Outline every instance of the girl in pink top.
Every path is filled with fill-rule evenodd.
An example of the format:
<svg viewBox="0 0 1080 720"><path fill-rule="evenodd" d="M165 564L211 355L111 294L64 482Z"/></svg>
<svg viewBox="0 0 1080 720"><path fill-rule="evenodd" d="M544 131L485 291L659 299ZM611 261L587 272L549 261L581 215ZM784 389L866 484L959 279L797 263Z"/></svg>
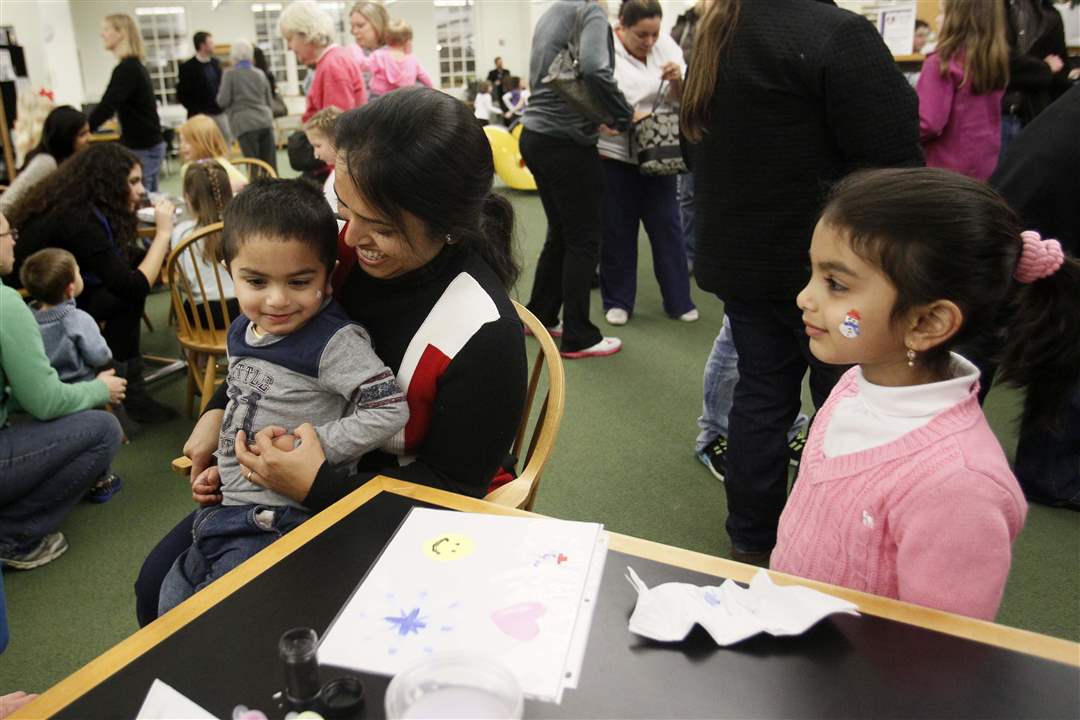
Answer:
<svg viewBox="0 0 1080 720"><path fill-rule="evenodd" d="M412 30L408 24L400 20L394 20L388 25L385 37L387 45L376 50L367 58L365 70L371 73L370 89L372 97L377 97L399 88L419 84L429 87L433 86L431 79L411 51Z"/></svg>
<svg viewBox="0 0 1080 720"><path fill-rule="evenodd" d="M1001 132L1001 107L1003 93L1008 81L1009 51L1005 33L1005 3L982 0L946 0L940 37L936 50L925 59L916 89L919 97L920 133L928 166L949 169L984 182L993 173L999 153Z"/></svg>
<svg viewBox="0 0 1080 720"><path fill-rule="evenodd" d="M828 363L853 366L837 384L812 425L794 490L781 517L771 567L776 570L966 615L992 620L1000 603L1011 563L1011 545L1025 522L1026 503L1008 462L978 405L978 368L949 349L989 335L1006 297L1016 301L1016 313L1000 358L1003 377L1021 386L1039 380L1028 392L1029 409L1046 424L1054 423L1080 371L1080 317L1074 302L1080 295L1080 262L1065 258L1059 242L1021 231L1016 214L988 186L938 168L876 170L852 175L836 187L814 231L810 251L812 277L797 299L814 356Z"/></svg>

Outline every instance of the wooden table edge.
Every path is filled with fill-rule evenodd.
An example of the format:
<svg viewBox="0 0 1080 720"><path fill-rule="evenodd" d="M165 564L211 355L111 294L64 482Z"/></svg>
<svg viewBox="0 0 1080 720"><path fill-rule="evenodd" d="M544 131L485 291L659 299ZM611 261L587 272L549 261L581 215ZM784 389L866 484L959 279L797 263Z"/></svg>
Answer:
<svg viewBox="0 0 1080 720"><path fill-rule="evenodd" d="M445 491L378 475L154 622L125 639L47 690L37 699L10 716L11 720L51 717L315 537L384 491L453 510L509 516L538 517L542 516ZM880 617L1080 668L1080 644L1070 641L775 572L768 571L777 584L799 584L854 602L862 613ZM616 551L710 575L748 582L760 568L713 556L609 531L609 547Z"/></svg>

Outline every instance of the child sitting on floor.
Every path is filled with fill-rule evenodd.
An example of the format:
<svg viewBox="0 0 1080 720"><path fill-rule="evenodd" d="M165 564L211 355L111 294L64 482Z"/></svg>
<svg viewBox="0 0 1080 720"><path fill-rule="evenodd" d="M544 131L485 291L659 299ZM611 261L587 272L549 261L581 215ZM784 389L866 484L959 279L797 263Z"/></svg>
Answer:
<svg viewBox="0 0 1080 720"><path fill-rule="evenodd" d="M372 76L370 86L372 97L378 97L396 89L420 84L430 88L433 84L429 76L411 50L411 43L413 35L411 27L403 20L394 20L388 26L385 35L386 45L376 50L368 57L365 69L370 71Z"/></svg>
<svg viewBox="0 0 1080 720"><path fill-rule="evenodd" d="M1074 304L1080 295L1080 263L1064 257L1059 242L1021 231L1017 216L996 193L974 180L943 170L920 168L869 171L851 176L836 187L814 231L810 251L812 278L797 298L813 354L823 362L856 365L839 381L813 423L795 487L780 520L771 569L970 616L993 620L999 606L1011 564L1011 545L1024 524L1027 506L1006 457L978 405L978 369L950 348L964 346L991 330L1006 297L1017 302L1016 321L1000 359L1003 376L1018 385L1041 384L1027 394L1039 417L1053 423L1080 371L1080 316Z"/></svg>
<svg viewBox="0 0 1080 720"><path fill-rule="evenodd" d="M304 124L303 129L306 136L313 149L316 159L323 161L332 169L323 186L323 194L336 216L338 204L334 188L335 174L336 151L334 143L335 131L338 119L343 112L335 106L329 106L317 112ZM339 218L338 223L339 232L344 225L344 221Z"/></svg>
<svg viewBox="0 0 1080 720"><path fill-rule="evenodd" d="M84 284L76 259L69 251L58 248L46 248L29 255L20 269L19 278L33 299L31 307L40 329L46 356L62 382L76 383L93 381L112 361L112 353L96 321L86 312L78 308L75 300L82 292ZM91 502L104 503L122 488L122 478L107 470L93 485L86 497ZM127 434L131 435L135 426L118 405L113 411L118 415Z"/></svg>
<svg viewBox="0 0 1080 720"><path fill-rule="evenodd" d="M220 432L216 466L203 472L220 474L222 504L199 509L194 520L192 546L177 559L162 585L158 607L163 614L306 520L309 514L302 506L243 477L235 453L235 437L242 429L248 438L269 425L290 430L308 421L313 424L331 465L350 466L363 454L384 444L406 425L408 404L391 370L375 355L366 331L348 318L341 307L330 298L329 278L337 257L337 232L334 216L317 189L299 180L263 180L252 184L232 200L225 212L223 255L233 279L242 315L230 327L228 338L229 371L226 380L228 401Z"/></svg>

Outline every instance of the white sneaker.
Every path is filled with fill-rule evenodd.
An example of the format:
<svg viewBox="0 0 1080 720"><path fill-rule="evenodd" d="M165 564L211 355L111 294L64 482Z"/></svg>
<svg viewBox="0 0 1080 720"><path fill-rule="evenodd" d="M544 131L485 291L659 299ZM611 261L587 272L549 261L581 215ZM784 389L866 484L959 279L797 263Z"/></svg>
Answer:
<svg viewBox="0 0 1080 720"><path fill-rule="evenodd" d="M577 351L561 351L561 356L568 359L577 359L591 357L600 357L612 355L620 351L622 344L620 338L610 337L603 337L601 341L590 347Z"/></svg>
<svg viewBox="0 0 1080 720"><path fill-rule="evenodd" d="M606 312L605 317L607 323L611 325L618 326L626 325L629 319L629 314L625 309L619 308L611 308Z"/></svg>
<svg viewBox="0 0 1080 720"><path fill-rule="evenodd" d="M699 320L699 312L697 308L692 308L691 310L678 316L677 319L684 322L694 322Z"/></svg>

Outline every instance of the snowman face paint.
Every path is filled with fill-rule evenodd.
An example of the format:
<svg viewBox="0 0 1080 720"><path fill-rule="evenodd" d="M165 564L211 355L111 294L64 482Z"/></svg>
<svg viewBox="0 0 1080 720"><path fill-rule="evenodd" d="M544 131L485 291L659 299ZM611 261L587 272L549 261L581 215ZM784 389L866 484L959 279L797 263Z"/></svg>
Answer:
<svg viewBox="0 0 1080 720"><path fill-rule="evenodd" d="M856 339L861 333L861 316L857 310L852 309L848 311L839 327L839 332L845 337L849 339Z"/></svg>

